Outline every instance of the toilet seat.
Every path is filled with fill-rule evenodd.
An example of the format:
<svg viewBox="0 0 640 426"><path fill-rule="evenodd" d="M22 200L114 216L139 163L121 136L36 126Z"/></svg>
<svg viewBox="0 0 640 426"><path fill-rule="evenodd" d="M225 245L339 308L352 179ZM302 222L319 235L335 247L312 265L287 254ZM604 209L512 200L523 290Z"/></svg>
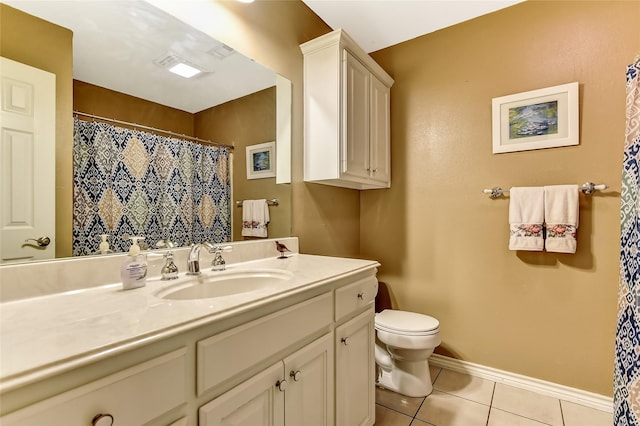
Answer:
<svg viewBox="0 0 640 426"><path fill-rule="evenodd" d="M425 315L417 313L404 311L386 309L381 312L376 314L375 319L375 329L399 335L410 336L426 336L435 334L439 332L439 321L435 318Z"/></svg>

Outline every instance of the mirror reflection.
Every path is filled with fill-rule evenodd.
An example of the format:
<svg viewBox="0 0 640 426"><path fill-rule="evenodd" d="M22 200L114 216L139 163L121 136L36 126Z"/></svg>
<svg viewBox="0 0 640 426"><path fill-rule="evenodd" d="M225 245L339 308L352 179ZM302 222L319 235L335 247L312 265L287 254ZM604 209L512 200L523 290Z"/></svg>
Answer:
<svg viewBox="0 0 640 426"><path fill-rule="evenodd" d="M49 231L32 228L24 239L49 235L53 243L44 249L34 244L20 244L22 253L6 255L9 240L0 235L1 256L10 262L97 253L103 234L115 251L128 247L123 234L147 234L150 249L169 241L183 245L204 239L216 242L242 239L242 209L236 202L247 199L279 199L278 205L269 208L268 237L290 236L290 190L288 185L276 185L275 177L247 180L245 147L275 141L279 150L276 125L277 80L284 80L280 76L143 1L51 2L13 0L2 3L2 56L54 73L56 77L55 175L46 177L35 171L32 180L55 181L55 207L48 207L55 215L55 228ZM190 78L173 74L169 69L181 64L200 71ZM43 37L48 41L45 49L37 42ZM74 73L65 75L65 67L72 68ZM14 38L4 36L14 28Z"/></svg>

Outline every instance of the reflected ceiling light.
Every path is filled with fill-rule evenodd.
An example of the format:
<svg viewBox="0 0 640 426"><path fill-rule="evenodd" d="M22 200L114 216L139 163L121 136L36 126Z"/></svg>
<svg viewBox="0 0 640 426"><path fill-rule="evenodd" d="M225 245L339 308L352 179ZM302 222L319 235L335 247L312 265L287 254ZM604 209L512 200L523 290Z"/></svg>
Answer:
<svg viewBox="0 0 640 426"><path fill-rule="evenodd" d="M201 70L184 63L179 63L168 69L169 71L183 77L188 78L194 77L196 75L201 73Z"/></svg>
<svg viewBox="0 0 640 426"><path fill-rule="evenodd" d="M253 0L237 0L238 2L245 3L252 3L255 1Z"/></svg>
<svg viewBox="0 0 640 426"><path fill-rule="evenodd" d="M203 71L187 61L176 55L171 53L169 53L153 61L158 65L167 69L167 70L180 76L186 78L190 78L195 76L199 74Z"/></svg>

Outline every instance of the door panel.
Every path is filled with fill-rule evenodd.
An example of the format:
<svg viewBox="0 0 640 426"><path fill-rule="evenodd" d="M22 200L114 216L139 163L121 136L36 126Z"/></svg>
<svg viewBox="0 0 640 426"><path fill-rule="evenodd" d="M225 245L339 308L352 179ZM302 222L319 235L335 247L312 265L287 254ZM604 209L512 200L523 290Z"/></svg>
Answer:
<svg viewBox="0 0 640 426"><path fill-rule="evenodd" d="M5 58L0 58L1 98L0 133L0 262L37 259L49 259L55 257L55 75ZM34 241L25 244L26 239L34 239L47 236L51 242L46 246L40 246Z"/></svg>

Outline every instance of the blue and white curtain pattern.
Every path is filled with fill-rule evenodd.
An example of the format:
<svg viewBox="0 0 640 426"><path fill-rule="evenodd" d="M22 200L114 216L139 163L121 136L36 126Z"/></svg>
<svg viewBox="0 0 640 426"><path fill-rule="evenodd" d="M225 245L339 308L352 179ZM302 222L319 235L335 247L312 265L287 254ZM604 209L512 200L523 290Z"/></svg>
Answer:
<svg viewBox="0 0 640 426"><path fill-rule="evenodd" d="M618 426L640 426L640 200L639 196L640 180L640 61L628 67L626 77L626 126L621 198L621 231L620 272L614 377L614 423Z"/></svg>
<svg viewBox="0 0 640 426"><path fill-rule="evenodd" d="M99 250L100 234L107 234L112 249L117 252L128 250L130 242L123 237L137 235L144 236L146 245L153 248L158 241L167 239L183 246L202 241L219 243L231 240L229 154L228 148L207 146L193 142L115 126L102 122L86 121L75 118L73 162L74 175L73 236L73 256L94 254Z"/></svg>

